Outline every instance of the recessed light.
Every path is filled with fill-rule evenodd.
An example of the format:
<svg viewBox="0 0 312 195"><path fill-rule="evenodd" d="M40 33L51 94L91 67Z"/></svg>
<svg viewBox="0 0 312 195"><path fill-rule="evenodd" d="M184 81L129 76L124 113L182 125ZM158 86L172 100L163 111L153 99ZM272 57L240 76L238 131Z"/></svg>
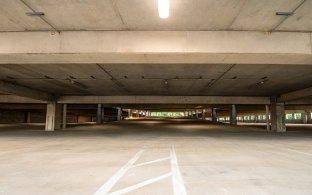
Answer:
<svg viewBox="0 0 312 195"><path fill-rule="evenodd" d="M293 12L276 12L276 15L283 16L291 16L295 13Z"/></svg>
<svg viewBox="0 0 312 195"><path fill-rule="evenodd" d="M45 15L44 12L26 12L26 15L29 16L44 16Z"/></svg>

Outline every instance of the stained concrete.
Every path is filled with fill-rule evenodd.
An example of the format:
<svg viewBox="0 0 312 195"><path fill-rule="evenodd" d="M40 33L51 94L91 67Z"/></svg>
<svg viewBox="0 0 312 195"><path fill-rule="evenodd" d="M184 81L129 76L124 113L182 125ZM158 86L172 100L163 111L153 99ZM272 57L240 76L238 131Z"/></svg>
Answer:
<svg viewBox="0 0 312 195"><path fill-rule="evenodd" d="M76 126L61 131L45 132L43 126L14 126L4 125L0 126L0 194L93 194L140 150L145 149L136 164L163 158L170 155L170 149L173 145L177 157L178 165L187 194L312 194L312 126L306 126L304 131L300 131L300 126L284 133L267 133L266 130L253 127L223 125L210 123L206 121L178 120L137 120L133 121L123 121L98 125ZM111 192L161 175L171 171L170 161L164 161L130 169L120 179L112 189ZM130 194L173 194L172 177L160 181L128 193Z"/></svg>

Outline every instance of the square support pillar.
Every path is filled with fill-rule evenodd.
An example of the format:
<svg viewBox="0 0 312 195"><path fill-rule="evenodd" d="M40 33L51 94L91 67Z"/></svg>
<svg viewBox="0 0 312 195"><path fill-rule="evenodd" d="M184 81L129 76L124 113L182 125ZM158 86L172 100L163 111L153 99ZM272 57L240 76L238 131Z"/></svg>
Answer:
<svg viewBox="0 0 312 195"><path fill-rule="evenodd" d="M27 112L27 116L26 123L31 123L31 113L29 112Z"/></svg>
<svg viewBox="0 0 312 195"><path fill-rule="evenodd" d="M302 122L303 124L307 124L308 122L308 113L304 111L303 113L302 111Z"/></svg>
<svg viewBox="0 0 312 195"><path fill-rule="evenodd" d="M270 131L270 109L269 105L265 105L266 113L265 117L266 115L266 127L267 131Z"/></svg>
<svg viewBox="0 0 312 195"><path fill-rule="evenodd" d="M53 103L48 103L47 106L46 117L46 121L45 130L48 131L53 131L61 128L61 113L62 107L61 109L61 104Z"/></svg>
<svg viewBox="0 0 312 195"><path fill-rule="evenodd" d="M285 112L284 103L272 103L271 106L271 130L277 132L286 132L285 117Z"/></svg>
<svg viewBox="0 0 312 195"><path fill-rule="evenodd" d="M203 109L202 112L202 120L205 120L206 116L205 118L205 109Z"/></svg>
<svg viewBox="0 0 312 195"><path fill-rule="evenodd" d="M217 115L216 108L212 108L211 116L212 120L212 122L217 122Z"/></svg>
<svg viewBox="0 0 312 195"><path fill-rule="evenodd" d="M118 121L122 120L122 115L121 117L122 113L122 110L119 106L118 110L117 119Z"/></svg>
<svg viewBox="0 0 312 195"><path fill-rule="evenodd" d="M196 108L195 112L195 116L197 120L199 118L198 115L198 110Z"/></svg>
<svg viewBox="0 0 312 195"><path fill-rule="evenodd" d="M128 109L128 118L131 118L132 116L132 110L130 109Z"/></svg>
<svg viewBox="0 0 312 195"><path fill-rule="evenodd" d="M97 106L97 111L96 124L101 124L102 122L102 106L103 105L99 104Z"/></svg>
<svg viewBox="0 0 312 195"><path fill-rule="evenodd" d="M67 104L63 104L63 111L62 124L62 128L65 129L66 128L67 120Z"/></svg>
<svg viewBox="0 0 312 195"><path fill-rule="evenodd" d="M237 125L237 120L236 116L237 118L236 105L231 105L231 106L230 110L231 108L230 115L230 124L235 125Z"/></svg>

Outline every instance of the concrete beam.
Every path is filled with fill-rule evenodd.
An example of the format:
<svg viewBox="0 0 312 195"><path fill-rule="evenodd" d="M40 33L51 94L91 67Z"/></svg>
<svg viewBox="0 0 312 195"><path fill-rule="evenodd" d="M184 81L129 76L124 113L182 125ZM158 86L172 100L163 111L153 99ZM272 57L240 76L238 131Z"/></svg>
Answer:
<svg viewBox="0 0 312 195"><path fill-rule="evenodd" d="M280 95L278 99L276 100L279 102L285 102L289 101L296 100L309 97L312 96L312 87L310 87L308 88L299 90L287 93Z"/></svg>
<svg viewBox="0 0 312 195"><path fill-rule="evenodd" d="M26 87L13 83L5 81L0 81L0 91L20 96L34 99L38 100L47 101L54 101L55 99L55 97L51 94L38 90Z"/></svg>
<svg viewBox="0 0 312 195"><path fill-rule="evenodd" d="M251 105L260 104L270 104L270 98L266 97L229 96L228 96L60 96L58 103L83 104L93 104L98 103L107 104L115 104L113 105L122 104L174 104L172 105L179 104L198 104L202 105L213 104L253 104Z"/></svg>
<svg viewBox="0 0 312 195"><path fill-rule="evenodd" d="M49 63L123 63L131 64L134 63L149 64L153 63L174 64L181 63L185 64L204 63L233 64L299 64L312 65L312 47L310 33L296 32L277 32L271 33L244 31L65 31L61 33L41 32L0 32L0 64L6 64L10 63L21 64L38 63L42 64Z"/></svg>
<svg viewBox="0 0 312 195"><path fill-rule="evenodd" d="M46 101L38 100L30 98L24 97L13 95L0 95L0 103L15 103L32 104L41 104L46 103Z"/></svg>

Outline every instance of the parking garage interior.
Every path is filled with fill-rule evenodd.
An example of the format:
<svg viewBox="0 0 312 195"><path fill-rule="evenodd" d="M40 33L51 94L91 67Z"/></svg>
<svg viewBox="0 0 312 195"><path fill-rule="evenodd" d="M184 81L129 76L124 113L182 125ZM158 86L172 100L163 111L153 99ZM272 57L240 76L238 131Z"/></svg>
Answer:
<svg viewBox="0 0 312 195"><path fill-rule="evenodd" d="M172 195L234 194L312 194L312 11L312 0L277 0L273 1L217 0L84 0L49 1L29 0L1 0L0 5L0 194L76 194L113 195L129 194Z"/></svg>

